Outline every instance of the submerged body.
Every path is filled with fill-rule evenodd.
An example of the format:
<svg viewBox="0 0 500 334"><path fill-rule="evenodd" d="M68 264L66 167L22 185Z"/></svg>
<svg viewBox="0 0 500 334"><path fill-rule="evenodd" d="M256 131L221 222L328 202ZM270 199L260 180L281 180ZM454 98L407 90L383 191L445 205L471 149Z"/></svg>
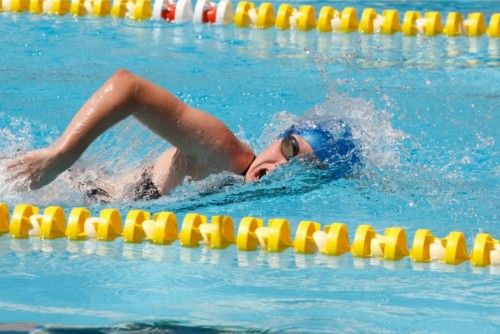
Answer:
<svg viewBox="0 0 500 334"><path fill-rule="evenodd" d="M310 156L318 159L323 163L330 164L333 156L334 163L343 164L342 171L337 173L336 178L346 176L359 161L355 146L349 137L349 145L336 146L337 141L326 134L318 137L317 131L305 129L290 131L273 143L257 156L249 146L237 138L224 123L207 113L187 105L164 89L125 70L119 70L86 102L72 120L60 138L46 148L26 153L8 162L7 167L10 180L21 180L27 189L37 189L52 182L59 174L71 167L93 141L102 133L120 121L132 115L156 134L171 143L173 147L167 150L150 166L146 166L139 171L140 181L133 190L133 199L147 199L156 198L167 193L182 183L185 177L200 180L210 175L226 171L242 175L249 181L256 181L295 156ZM112 190L101 187L90 190L90 195L116 197ZM123 185L136 182L137 172L122 180ZM322 139L327 140L332 148L329 156Z"/></svg>

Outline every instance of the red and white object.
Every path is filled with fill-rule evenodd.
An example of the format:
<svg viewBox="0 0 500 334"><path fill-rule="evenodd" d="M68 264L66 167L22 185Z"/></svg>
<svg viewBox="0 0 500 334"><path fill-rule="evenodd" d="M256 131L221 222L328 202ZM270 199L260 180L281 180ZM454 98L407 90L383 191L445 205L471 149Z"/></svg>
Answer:
<svg viewBox="0 0 500 334"><path fill-rule="evenodd" d="M198 0L195 6L193 17L193 22L198 23L226 24L231 23L233 19L233 12L232 7L231 0L222 0L217 4L213 3L208 0Z"/></svg>
<svg viewBox="0 0 500 334"><path fill-rule="evenodd" d="M152 14L152 19L163 19L167 21L176 22L185 22L193 20L193 12L192 7L191 0L179 0L176 4L171 0L155 0L153 7Z"/></svg>

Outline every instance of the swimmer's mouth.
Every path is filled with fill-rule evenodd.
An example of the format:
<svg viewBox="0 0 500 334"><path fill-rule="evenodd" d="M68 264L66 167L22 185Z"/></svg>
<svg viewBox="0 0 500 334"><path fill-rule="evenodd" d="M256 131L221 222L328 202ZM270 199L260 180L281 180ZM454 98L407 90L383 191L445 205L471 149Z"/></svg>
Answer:
<svg viewBox="0 0 500 334"><path fill-rule="evenodd" d="M259 180L264 176L266 176L268 174L268 170L266 169L261 169L261 171L260 169L256 175L256 179Z"/></svg>

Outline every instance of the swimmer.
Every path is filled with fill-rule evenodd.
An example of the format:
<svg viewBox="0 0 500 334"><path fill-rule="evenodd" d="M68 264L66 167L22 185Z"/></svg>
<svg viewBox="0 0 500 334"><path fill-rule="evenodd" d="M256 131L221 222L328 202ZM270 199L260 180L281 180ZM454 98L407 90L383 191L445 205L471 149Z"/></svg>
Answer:
<svg viewBox="0 0 500 334"><path fill-rule="evenodd" d="M288 129L273 143L256 156L251 148L236 137L223 122L207 113L187 105L164 89L126 70L119 70L86 102L74 117L61 136L48 147L26 153L9 161L6 166L10 181L22 179L28 189L38 189L52 182L60 174L71 167L97 137L117 123L132 115L152 131L170 143L173 147L165 151L152 165L143 167L138 173L139 181L124 181L123 185L128 183L129 194L134 200L158 198L180 185L187 176L195 180L200 180L210 175L226 171L241 175L248 181L256 181L295 157L306 157L314 159L331 170L331 175L336 179L349 176L355 167L360 164L359 152L351 136L349 127L342 122L337 122L343 129L342 135L337 138L327 130L315 124L298 124ZM89 197L115 197L109 190L99 186L86 191Z"/></svg>

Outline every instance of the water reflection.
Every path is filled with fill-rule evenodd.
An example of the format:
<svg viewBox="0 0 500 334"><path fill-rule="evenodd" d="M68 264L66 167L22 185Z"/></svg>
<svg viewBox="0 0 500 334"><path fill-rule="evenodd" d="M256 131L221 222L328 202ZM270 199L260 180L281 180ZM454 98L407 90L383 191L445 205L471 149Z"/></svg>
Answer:
<svg viewBox="0 0 500 334"><path fill-rule="evenodd" d="M142 244L127 243L123 243L122 252L123 257L124 257L131 260L138 260L142 258L143 256L143 249L144 245Z"/></svg>
<svg viewBox="0 0 500 334"><path fill-rule="evenodd" d="M487 274L500 275L500 266L474 267L467 261L457 265L449 265L439 261L424 263L414 262L408 257L395 261L384 260L378 257L366 258L353 257L347 253L340 256L327 256L320 253L310 254L297 254L290 248L280 253L272 253L259 249L255 251L238 251L234 245L224 249L211 249L203 244L196 248L190 248L182 247L177 243L162 246L145 242L138 244L125 243L117 241L111 242L100 242L95 240L75 241L69 241L63 238L54 240L43 240L38 238L24 239L11 239L4 238L0 243L0 252L4 254L10 252L18 254L38 253L47 254L61 254L65 253L84 256L95 255L102 257L115 257L130 260L137 260L174 263L178 261L187 264L208 264L216 266L224 266L234 264L239 268L260 267L275 269L285 269L289 268L308 269L319 267L325 267L335 269L346 269L353 268L363 270L377 267L392 271L411 269L416 272L442 272L446 273L471 272L475 274Z"/></svg>
<svg viewBox="0 0 500 334"><path fill-rule="evenodd" d="M237 263L239 267L247 267L262 266L264 263L264 257L262 253L258 251L239 251L236 253L237 259Z"/></svg>
<svg viewBox="0 0 500 334"><path fill-rule="evenodd" d="M198 263L200 262L201 255L200 252L200 248L192 248L180 247L179 250L179 260L182 262L187 264Z"/></svg>
<svg viewBox="0 0 500 334"><path fill-rule="evenodd" d="M27 253L32 252L33 248L31 241L32 240L26 239L11 239L10 244L10 248L11 250L16 252L17 253L23 254Z"/></svg>
<svg viewBox="0 0 500 334"><path fill-rule="evenodd" d="M352 257L347 254L343 254L345 255L337 256L329 256L319 255L315 257L315 261L314 265L317 266L325 266L332 269L340 269L344 267L351 267L352 265Z"/></svg>
<svg viewBox="0 0 500 334"><path fill-rule="evenodd" d="M145 260L150 260L154 262L173 262L178 260L177 251L179 250L172 250L172 247L169 245L157 245L146 243L143 249L143 253L142 255Z"/></svg>
<svg viewBox="0 0 500 334"><path fill-rule="evenodd" d="M300 269L302 269L309 268L317 264L316 257L318 257L322 255L314 254L294 254L294 256L295 266Z"/></svg>
<svg viewBox="0 0 500 334"><path fill-rule="evenodd" d="M280 253L267 253L266 256L265 262L266 262L269 268L276 269L282 269L289 268L291 265L291 259L289 255L289 250L285 250L284 252Z"/></svg>

